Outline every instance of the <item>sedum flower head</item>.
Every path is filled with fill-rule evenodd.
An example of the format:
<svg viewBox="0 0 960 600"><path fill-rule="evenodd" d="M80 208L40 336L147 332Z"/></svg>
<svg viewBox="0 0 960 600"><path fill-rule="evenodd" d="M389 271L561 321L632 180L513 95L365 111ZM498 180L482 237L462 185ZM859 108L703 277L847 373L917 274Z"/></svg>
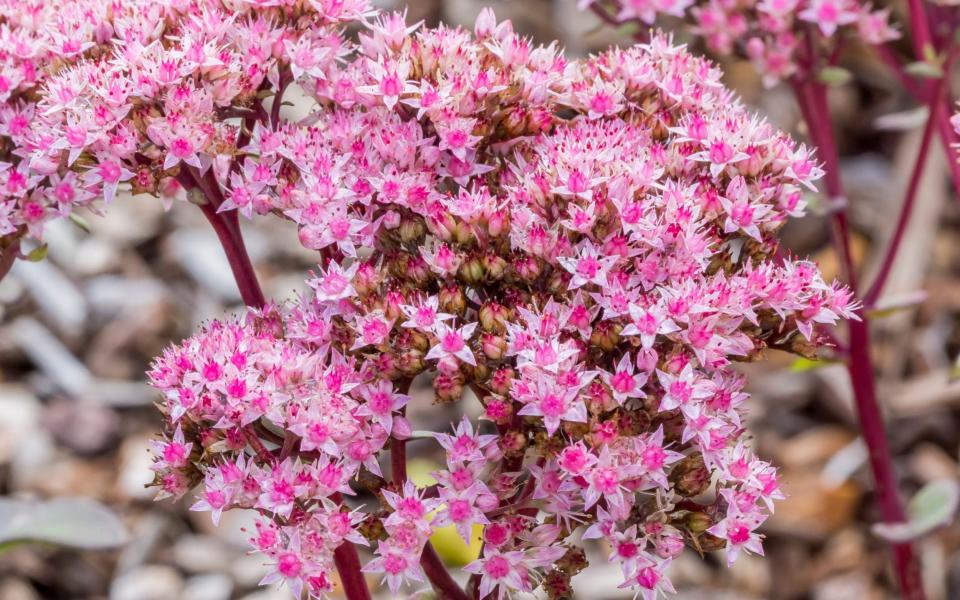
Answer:
<svg viewBox="0 0 960 600"><path fill-rule="evenodd" d="M102 97L104 65L126 73L122 128L142 127L149 145L115 161L140 161L153 173L184 169L217 186L225 209L294 220L302 243L320 255L308 295L289 305L263 307L237 319L214 322L157 358L150 375L168 425L168 439L157 443L157 485L174 497L198 487L195 510L253 509L261 516L250 543L274 566L263 583L283 582L295 593L321 597L333 588L334 550L346 542L369 545L372 555L363 569L380 575L393 593L426 580L419 559L434 528L451 524L466 540L475 526L483 527L484 551L464 569L475 575L481 597L501 597L541 586L555 596L582 567L581 539L605 538L625 585L646 599L673 588L664 570L684 546L725 550L731 562L740 552L762 552L758 529L780 497L776 470L749 450L744 431L744 380L731 363L756 358L767 346L806 353L823 341L817 327L854 317L855 302L846 288L824 282L814 263L778 256L776 234L787 218L803 214L803 193L821 173L809 151L751 114L722 86L717 67L656 34L650 43L570 62L553 45L539 48L485 11L475 30L407 27L401 16L373 13L361 2L238 3L238 14L191 5L164 22L177 23L165 43L118 42L111 61L83 63L85 86L54 109L52 96L39 102L43 114L65 115ZM483 415L422 436L446 457L433 486L418 488L404 478L401 449L414 430L405 415L411 381L431 377L437 403L480 403ZM243 131L216 115L270 83L294 82L315 102L306 120L269 119ZM356 38L343 33L346 20L360 28ZM233 170L222 157L243 151Z"/></svg>

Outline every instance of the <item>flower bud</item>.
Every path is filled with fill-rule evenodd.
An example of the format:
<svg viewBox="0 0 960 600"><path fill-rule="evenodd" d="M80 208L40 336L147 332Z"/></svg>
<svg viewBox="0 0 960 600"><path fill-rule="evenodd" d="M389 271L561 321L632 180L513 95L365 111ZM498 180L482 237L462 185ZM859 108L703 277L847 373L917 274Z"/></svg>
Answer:
<svg viewBox="0 0 960 600"><path fill-rule="evenodd" d="M456 227L456 222L453 216L449 213L445 212L437 215L430 219L430 229L438 239L447 242L453 241L453 231Z"/></svg>
<svg viewBox="0 0 960 600"><path fill-rule="evenodd" d="M476 242L476 237L472 229L468 223L457 220L455 225L451 230L452 239L456 243L463 246L473 246Z"/></svg>
<svg viewBox="0 0 960 600"><path fill-rule="evenodd" d="M381 278L379 270L369 263L362 263L359 267L353 280L353 284L354 288L361 297L369 296L378 290Z"/></svg>
<svg viewBox="0 0 960 600"><path fill-rule="evenodd" d="M504 367L494 372L489 381L489 388L494 392L503 396L508 396L513 381L515 377L514 371L508 367Z"/></svg>
<svg viewBox="0 0 960 600"><path fill-rule="evenodd" d="M402 440L409 439L412 434L412 427L408 419L399 415L394 415L392 422L392 427L391 434L395 439Z"/></svg>
<svg viewBox="0 0 960 600"><path fill-rule="evenodd" d="M520 430L510 430L502 435L499 441L504 456L513 458L522 456L527 446L527 436Z"/></svg>
<svg viewBox="0 0 960 600"><path fill-rule="evenodd" d="M460 360L453 356L446 356L439 359L436 366L438 371L442 374L452 374L460 372L461 365Z"/></svg>
<svg viewBox="0 0 960 600"><path fill-rule="evenodd" d="M200 444L204 449L209 449L217 443L221 441L220 431L215 429L203 429L199 431Z"/></svg>
<svg viewBox="0 0 960 600"><path fill-rule="evenodd" d="M494 301L490 301L480 307L478 319L482 328L486 331L496 334L501 335L505 334L507 330L506 325L513 316L512 311L504 305Z"/></svg>
<svg viewBox="0 0 960 600"><path fill-rule="evenodd" d="M425 352L415 348L411 348L403 351L397 356L396 364L398 371L407 377L413 377L424 371L425 366L424 358Z"/></svg>
<svg viewBox="0 0 960 600"><path fill-rule="evenodd" d="M622 325L616 323L611 321L603 321L595 326L590 340L591 344L599 348L605 352L610 352L618 346L620 338L619 333L622 329Z"/></svg>
<svg viewBox="0 0 960 600"><path fill-rule="evenodd" d="M480 361L476 366L462 365L468 372L471 381L485 381L489 376L490 372L490 368L484 361Z"/></svg>
<svg viewBox="0 0 960 600"><path fill-rule="evenodd" d="M487 280L492 281L499 281L503 276L508 266L506 260L490 251L482 258L482 266L486 273Z"/></svg>
<svg viewBox="0 0 960 600"><path fill-rule="evenodd" d="M392 353L388 352L381 352L375 356L374 360L378 372L382 376L388 379L392 379L400 375L400 373L397 367L397 361Z"/></svg>
<svg viewBox="0 0 960 600"><path fill-rule="evenodd" d="M551 275L546 285L547 292L553 295L565 293L569 286L570 277L569 274L564 271L558 270L554 270Z"/></svg>
<svg viewBox="0 0 960 600"><path fill-rule="evenodd" d="M652 348L644 350L640 350L636 356L635 362L637 369L643 372L652 373L655 369L659 359L657 351Z"/></svg>
<svg viewBox="0 0 960 600"><path fill-rule="evenodd" d="M403 315L399 305L406 303L406 300L404 296L399 290L390 290L384 297L382 308L383 309L385 318L392 321L398 319Z"/></svg>
<svg viewBox="0 0 960 600"><path fill-rule="evenodd" d="M458 271L458 275L461 281L474 286L483 282L485 278L485 271L480 257L473 256L465 260L461 263Z"/></svg>
<svg viewBox="0 0 960 600"><path fill-rule="evenodd" d="M437 403L445 403L454 402L458 400L462 397L464 389L463 382L463 377L457 372L451 373L440 373L433 379L433 386Z"/></svg>
<svg viewBox="0 0 960 600"><path fill-rule="evenodd" d="M684 519L684 525L688 531L694 534L703 534L708 529L713 526L713 520L705 512L690 512Z"/></svg>
<svg viewBox="0 0 960 600"><path fill-rule="evenodd" d="M457 315L463 315L466 309L466 298L461 288L454 283L450 283L441 289L439 295L439 306L445 312Z"/></svg>
<svg viewBox="0 0 960 600"><path fill-rule="evenodd" d="M481 509L484 512L488 512L496 509L499 505L499 500L494 494L484 494L477 495L476 503L477 507Z"/></svg>
<svg viewBox="0 0 960 600"><path fill-rule="evenodd" d="M232 451L239 451L245 449L248 443L244 432L239 428L231 428L226 431L225 440L228 449Z"/></svg>
<svg viewBox="0 0 960 600"><path fill-rule="evenodd" d="M391 210L386 213L383 218L382 224L385 229L390 230L396 229L401 223L401 216L399 212Z"/></svg>
<svg viewBox="0 0 960 600"><path fill-rule="evenodd" d="M485 7L480 12L475 21L474 28L475 35L478 40L482 40L488 38L493 35L497 25L495 14L490 7Z"/></svg>
<svg viewBox="0 0 960 600"><path fill-rule="evenodd" d="M513 409L512 402L504 398L490 396L485 399L485 416L496 424L507 424L513 415Z"/></svg>
<svg viewBox="0 0 960 600"><path fill-rule="evenodd" d="M401 222L398 229L399 236L402 242L408 243L415 242L419 242L424 237L426 229L421 218L404 218Z"/></svg>
<svg viewBox="0 0 960 600"><path fill-rule="evenodd" d="M710 472L706 467L702 454L696 453L684 458L675 465L669 475L669 479L677 493L684 497L693 497L702 493L709 487L711 480Z"/></svg>
<svg viewBox="0 0 960 600"><path fill-rule="evenodd" d="M406 264L405 277L418 286L423 286L432 280L433 274L426 263L421 256L410 257L410 259Z"/></svg>
<svg viewBox="0 0 960 600"><path fill-rule="evenodd" d="M492 213L487 220L487 229L488 233L491 237L496 238L509 233L510 227L510 215L506 210L501 209Z"/></svg>
<svg viewBox="0 0 960 600"><path fill-rule="evenodd" d="M541 275L541 268L539 262L535 257L527 255L518 258L513 264L514 269L521 280L528 283L532 283Z"/></svg>
<svg viewBox="0 0 960 600"><path fill-rule="evenodd" d="M589 400L589 405L591 412L600 413L610 409L616 405L611 391L604 383L598 380L594 380L587 388L587 396Z"/></svg>
<svg viewBox="0 0 960 600"><path fill-rule="evenodd" d="M527 120L526 133L533 135L541 133L551 128L554 122L554 114L549 110L541 107L539 108L533 108L528 115Z"/></svg>
<svg viewBox="0 0 960 600"><path fill-rule="evenodd" d="M502 125L506 132L512 137L522 136L526 131L527 127L528 113L526 109L519 105L512 107L502 121Z"/></svg>
<svg viewBox="0 0 960 600"><path fill-rule="evenodd" d="M674 558L682 552L685 544L682 536L680 532L671 527L666 527L654 540L654 553L661 558Z"/></svg>
<svg viewBox="0 0 960 600"><path fill-rule="evenodd" d="M492 360L500 360L504 355L507 348L507 343L504 337L488 333L484 333L481 337L481 349L486 356Z"/></svg>

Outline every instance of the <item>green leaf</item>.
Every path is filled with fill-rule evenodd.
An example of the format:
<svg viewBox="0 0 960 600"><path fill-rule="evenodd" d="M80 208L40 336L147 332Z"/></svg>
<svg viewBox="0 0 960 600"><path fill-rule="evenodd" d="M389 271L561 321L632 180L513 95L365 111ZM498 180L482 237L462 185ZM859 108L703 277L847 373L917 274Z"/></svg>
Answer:
<svg viewBox="0 0 960 600"><path fill-rule="evenodd" d="M834 86L839 86L848 82L853 78L852 73L843 67L833 66L829 66L820 70L817 76L818 81L827 85Z"/></svg>
<svg viewBox="0 0 960 600"><path fill-rule="evenodd" d="M908 74L919 77L934 79L942 78L944 74L940 65L927 61L917 61L906 65L904 69Z"/></svg>
<svg viewBox="0 0 960 600"><path fill-rule="evenodd" d="M929 483L919 490L907 506L908 521L901 523L878 523L873 526L873 533L891 542L905 542L916 539L952 522L960 505L960 482L953 479L941 479Z"/></svg>
<svg viewBox="0 0 960 600"><path fill-rule="evenodd" d="M45 243L33 249L25 255L24 259L30 262L38 262L43 260L47 256L48 252L48 247Z"/></svg>
<svg viewBox="0 0 960 600"><path fill-rule="evenodd" d="M797 357L788 367L791 372L807 372L822 368L840 362L835 360L825 359L812 360L804 357Z"/></svg>
<svg viewBox="0 0 960 600"><path fill-rule="evenodd" d="M81 549L100 549L117 547L128 541L128 533L116 515L103 505L89 499L77 498L60 498L45 502L0 498L0 548L26 543L45 543Z"/></svg>

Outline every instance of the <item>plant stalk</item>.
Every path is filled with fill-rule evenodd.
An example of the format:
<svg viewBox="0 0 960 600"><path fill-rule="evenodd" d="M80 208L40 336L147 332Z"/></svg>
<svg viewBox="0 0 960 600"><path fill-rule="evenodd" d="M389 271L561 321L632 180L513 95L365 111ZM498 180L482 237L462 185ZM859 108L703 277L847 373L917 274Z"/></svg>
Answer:
<svg viewBox="0 0 960 600"><path fill-rule="evenodd" d="M425 545L421 558L421 566L434 588L440 600L470 600L452 577L429 540Z"/></svg>
<svg viewBox="0 0 960 600"><path fill-rule="evenodd" d="M946 78L940 78L937 82L928 106L930 111L924 128L920 145L892 238L883 256L879 270L869 290L864 294L863 303L867 309L873 308L881 295L887 279L891 271L912 213L920 183L928 157L933 135L940 122L939 116L943 105L942 101L946 87Z"/></svg>
<svg viewBox="0 0 960 600"><path fill-rule="evenodd" d="M897 483L881 410L877 397L870 351L869 323L865 309L861 307L857 312L859 320L849 320L850 335L848 369L850 375L861 434L868 449L869 462L875 483L875 490L882 518L887 522L903 522L906 516L898 494ZM809 79L794 82L795 92L813 141L824 164L826 191L835 204L833 216L834 226L834 241L848 284L853 292L857 292L855 267L850 245L849 229L846 217L846 201L840 176L838 152L826 100L826 87L818 82ZM892 562L902 598L906 600L923 600L924 596L918 563L911 542L891 543Z"/></svg>

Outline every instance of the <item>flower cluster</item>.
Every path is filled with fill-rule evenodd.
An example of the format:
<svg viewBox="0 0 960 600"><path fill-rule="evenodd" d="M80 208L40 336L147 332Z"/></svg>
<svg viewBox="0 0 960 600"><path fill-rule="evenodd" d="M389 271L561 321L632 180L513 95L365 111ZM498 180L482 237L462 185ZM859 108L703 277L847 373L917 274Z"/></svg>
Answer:
<svg viewBox="0 0 960 600"><path fill-rule="evenodd" d="M144 123L156 153L145 152L141 173L186 172L229 212L281 215L297 223L301 242L321 256L307 296L288 306L255 308L239 320L215 322L158 358L149 376L161 395L169 435L157 444L157 484L175 497L200 485L196 510L254 509L262 516L251 543L274 565L265 582L285 581L294 592L322 596L331 589L338 549L350 544L370 546L364 571L382 574L390 590L437 577L426 565L433 529L450 524L465 538L482 526L483 552L465 568L482 598L542 588L553 597L566 597L572 576L586 566L579 539L605 539L625 585L648 599L672 587L664 571L686 544L702 550L725 548L730 562L741 552L761 552L759 528L780 497L776 470L749 450L743 422L744 382L731 362L755 359L767 346L809 355L823 341L817 327L855 316L850 291L824 282L814 264L778 255L776 233L789 217L803 212L803 193L821 173L808 150L746 111L722 85L717 68L658 35L649 44L568 62L555 46L537 47L485 10L474 30L408 27L401 15L372 14L359 2L311 2L314 13L300 13L303 3L228 18L201 11L189 22L270 50L278 87L294 82L316 101L311 117L294 123L274 115L238 132L213 118L219 105L237 89L253 92L272 76L230 67L222 87L180 84L157 92L167 108L122 122ZM438 403L480 402L482 421L464 419L446 431L416 434L405 415L412 381L430 377ZM433 486L418 489L405 477L405 446L410 437L428 438L446 458ZM230 49L204 38L216 52L175 63L198 82L230 60ZM177 37L156 46L120 45L122 57L195 46L186 24ZM99 94L91 83L51 114L67 115ZM312 23L302 36L272 35L281 22L299 28L300 18ZM345 10L363 29L351 39L336 26ZM158 85L156 77L133 77L133 86ZM223 168L224 147L237 166Z"/></svg>
<svg viewBox="0 0 960 600"><path fill-rule="evenodd" d="M44 223L52 218L69 216L75 208L109 204L121 185L171 201L186 181L189 188L208 181L212 174L223 178L246 135L239 120L263 111L258 94L270 87L277 88L304 68L317 75L340 58L343 24L369 15L367 0L288 2L205 1L104 0L9 0L0 6L0 248L22 235L41 239Z"/></svg>
<svg viewBox="0 0 960 600"><path fill-rule="evenodd" d="M767 86L789 78L802 69L813 69L818 58L833 59L845 38L853 38L872 45L881 44L899 37L897 30L890 25L890 8L876 9L869 3L858 0L769 0L732 2L723 0L579 0L580 9L592 7L613 22L637 22L647 27L666 17L679 17L689 21L691 32L703 38L710 50L720 55L738 54L749 59L762 75Z"/></svg>

